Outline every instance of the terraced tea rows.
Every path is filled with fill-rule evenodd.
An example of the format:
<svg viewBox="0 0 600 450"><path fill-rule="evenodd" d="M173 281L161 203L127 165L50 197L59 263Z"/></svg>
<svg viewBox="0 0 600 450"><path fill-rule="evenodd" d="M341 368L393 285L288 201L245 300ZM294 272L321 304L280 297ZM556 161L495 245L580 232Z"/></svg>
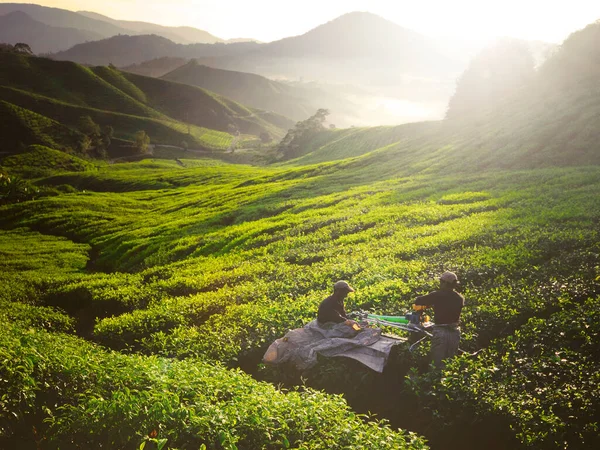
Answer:
<svg viewBox="0 0 600 450"><path fill-rule="evenodd" d="M58 307L74 317L77 333L102 345L130 354L118 357L87 343L81 351L98 355L94 362L121 365L123 376L134 372L195 371L216 364L242 368L258 378L285 381L284 376L258 364L266 347L274 339L314 318L317 306L336 279L347 279L358 289L346 308L395 314L408 310L415 296L435 287L435 276L445 269L458 272L468 304L463 315L463 349L488 348L474 360L460 358L448 369L447 380L463 380L438 386L426 375L411 374L409 385L401 381L411 366L425 365L427 345L415 356L399 348L400 365L383 393L377 377L355 366L350 374L344 362L322 365L308 375L307 384L323 388L335 384L357 410L378 410L395 423L426 434L436 445L444 435L422 424L443 422L443 429L456 430L467 420L486 427L500 415L503 442L542 443L551 447L564 431L583 434L586 443L595 441L588 431L594 406L565 429L550 403L538 404L551 426L533 429L524 418L526 408L506 417L497 406L513 400L502 393L503 378L481 379L481 373L502 366L504 347L538 319L563 317L571 310L598 299L598 233L600 173L596 168L546 169L516 172L490 172L473 175L399 176L380 181L375 166L366 175L359 164L344 162L294 168L255 168L189 160L184 165L150 161L53 176L38 181L39 186L75 186L75 192L2 207L2 229L21 229L18 241L12 231L3 231L2 252L18 262L5 266L3 301ZM94 431L80 436L89 445L142 436L156 428L172 444L189 440L171 420L178 414L198 414L177 409L186 395L174 387L179 374L163 381L175 397L155 400L172 406L151 425L146 416L131 416L135 423L123 424L121 416L147 397L140 397L158 378L123 383L124 394L111 394L100 385L77 404L68 400L60 413L53 411L51 425L41 425L45 403L31 403L32 418L9 423L13 434L25 433L20 427L33 423L58 441L75 426ZM272 432L264 421L256 424L260 439L251 430L222 435L216 430L237 429L226 417L220 429L212 418L200 434L209 447L262 442L270 432L275 446L311 446L312 435ZM221 368L202 372L210 389L233 375L261 392L261 385ZM35 331L33 345L77 347L80 341ZM233 409L247 411L234 420L244 423L254 418L249 399L231 404ZM305 402L294 394L282 395L273 390L259 395L276 402ZM569 371L562 380L587 390L592 398L599 392ZM476 388L494 392L498 402L481 402ZM48 264L60 245L70 249L56 263ZM593 342L595 328L581 330L587 342ZM593 368L589 359L579 359L585 373ZM367 426L356 433L389 433ZM66 356L50 352L51 366ZM463 401L465 412L456 416L456 403ZM396 405L422 404L409 412ZM14 313L12 317L26 317L30 310ZM551 389L559 388L552 379L545 379ZM563 414L575 414L575 402ZM98 403L98 396L109 400L105 407ZM335 438L328 434L316 447ZM306 403L297 403L297 408L313 408ZM437 392L449 392L447 401ZM193 400L197 407L207 400Z"/></svg>

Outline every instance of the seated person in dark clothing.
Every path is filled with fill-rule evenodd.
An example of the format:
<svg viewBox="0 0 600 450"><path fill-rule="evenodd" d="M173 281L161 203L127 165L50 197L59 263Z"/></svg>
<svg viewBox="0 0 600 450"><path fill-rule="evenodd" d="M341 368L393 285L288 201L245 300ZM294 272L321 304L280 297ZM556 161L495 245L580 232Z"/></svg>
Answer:
<svg viewBox="0 0 600 450"><path fill-rule="evenodd" d="M344 322L350 326L358 326L355 321L348 319L344 305L344 300L350 292L354 292L354 289L345 281L339 281L334 284L334 290L333 294L322 301L319 307L317 320L320 325L327 323L327 322L340 323Z"/></svg>
<svg viewBox="0 0 600 450"><path fill-rule="evenodd" d="M464 305L464 297L455 291L459 284L457 277L453 272L446 272L440 276L440 289L423 296L417 297L412 309L419 310L429 307L433 307L435 324L433 330L433 334L431 346L431 353L434 364L437 368L443 368L442 360L456 355L459 347L460 337L459 321L461 312Z"/></svg>

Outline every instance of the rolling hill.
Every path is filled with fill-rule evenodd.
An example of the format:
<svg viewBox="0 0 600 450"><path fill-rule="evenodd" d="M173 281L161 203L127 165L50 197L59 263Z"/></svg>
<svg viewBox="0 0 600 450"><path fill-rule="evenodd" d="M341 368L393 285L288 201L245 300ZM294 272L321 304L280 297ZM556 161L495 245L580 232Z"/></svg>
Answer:
<svg viewBox="0 0 600 450"><path fill-rule="evenodd" d="M17 54L3 53L0 58L3 69L0 73L0 99L7 103L7 111L27 111L35 117L42 116L50 124L59 123L76 130L80 116L89 116L101 126L112 126L117 138L132 139L137 130L145 130L156 143L179 145L183 141L187 141L191 147L225 149L233 139L230 133L237 132L244 134L258 136L262 133L268 133L275 138L282 136L286 127L293 123L289 119L249 108L207 91L194 87L122 72L110 67L99 67L87 68L74 63L57 61ZM21 133L16 131L11 141L6 140L2 143L4 151L15 151L14 144L20 139ZM46 141L32 142L30 138L22 139L28 143L50 144ZM61 148L70 143L66 142L54 147Z"/></svg>
<svg viewBox="0 0 600 450"><path fill-rule="evenodd" d="M250 106L279 113L295 120L302 120L313 114L319 107L319 101L323 104L324 100L323 96L318 99L316 93L312 98L308 98L306 91L253 74L216 69L201 65L194 60L161 77L162 79L201 87Z"/></svg>
<svg viewBox="0 0 600 450"><path fill-rule="evenodd" d="M274 112L291 118L297 121L303 120L314 114L320 108L326 108L332 111L328 121L340 127L349 127L364 120L365 111L356 99L361 97L360 89L354 92L346 91L339 86L316 83L294 83L273 80L254 74L216 69L200 64L194 59L164 75L160 78L167 80L197 86L217 93L246 105Z"/></svg>
<svg viewBox="0 0 600 450"><path fill-rule="evenodd" d="M164 56L166 57L155 58L138 64L134 64L120 68L124 71L140 75L160 78L161 77L188 63L190 61L185 58L174 57Z"/></svg>

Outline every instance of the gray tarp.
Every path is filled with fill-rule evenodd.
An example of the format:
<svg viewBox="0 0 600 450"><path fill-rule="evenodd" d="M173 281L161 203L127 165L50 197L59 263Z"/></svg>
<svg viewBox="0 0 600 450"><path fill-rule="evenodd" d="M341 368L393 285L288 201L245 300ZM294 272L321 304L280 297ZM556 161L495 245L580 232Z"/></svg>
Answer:
<svg viewBox="0 0 600 450"><path fill-rule="evenodd" d="M301 328L289 331L284 337L276 340L268 349L263 358L263 362L270 364L280 364L289 362L295 365L298 370L304 370L309 369L317 363L317 354L328 357L340 356L355 359L376 372L382 372L388 358L392 346L402 341L382 336L380 329L372 328L365 328L358 331L343 323L337 324L329 323L321 326L314 320Z"/></svg>

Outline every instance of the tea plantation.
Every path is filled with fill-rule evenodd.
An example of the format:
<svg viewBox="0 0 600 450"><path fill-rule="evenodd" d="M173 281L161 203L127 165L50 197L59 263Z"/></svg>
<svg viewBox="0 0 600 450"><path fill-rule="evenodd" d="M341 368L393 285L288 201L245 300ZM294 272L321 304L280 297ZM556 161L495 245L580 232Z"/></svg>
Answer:
<svg viewBox="0 0 600 450"><path fill-rule="evenodd" d="M166 101L164 94L219 106L223 119L204 136L204 115L187 132L223 151L233 137L223 132L229 123L247 127L253 137L278 125L256 118L250 110L198 89L121 73L111 68L67 67L82 82L80 91L65 91L57 62L12 57L13 76L1 90L0 108L10 119L0 123L1 144L9 149L0 160L0 448L39 449L101 448L136 449L363 449L600 449L600 189L598 23L571 37L539 71L528 90L474 118L364 129L324 130L310 134L292 152L260 167L169 154L169 147L143 161L111 164L69 150L82 136L70 126L82 109L101 125L120 124L116 135L126 139L140 121L153 124L166 145L186 134L184 118L192 105ZM415 298L437 287L437 277L446 269L458 273L466 303L461 320L463 354L451 360L442 372L429 368L427 340L412 353L407 342L395 347L385 371L379 375L350 360L321 358L317 366L304 372L264 366L260 360L272 341L312 320L335 280L348 280L357 290L347 299L346 308L393 315L408 312ZM98 98L84 87L91 82L114 100L96 110ZM53 75L47 83L32 76Z"/></svg>
<svg viewBox="0 0 600 450"><path fill-rule="evenodd" d="M437 448L494 444L499 447L591 448L598 444L599 389L598 299L600 271L600 171L597 166L410 175L411 167L372 162L372 155L316 165L261 168L225 164L207 160L184 160L184 166L161 159L108 166L57 159L55 173L31 169L34 200L8 203L1 207L1 319L2 446L25 448L138 448L143 442L175 448L407 448L425 448L425 439L397 430L397 426L417 432ZM271 341L315 318L316 309L336 279L347 279L357 288L346 308L393 314L408 311L414 297L436 287L436 277L443 269L458 272L467 304L463 313L463 349L482 353L456 358L441 376L427 371L427 343L414 354L401 345L382 376L344 360L325 360L302 377L260 365L260 358ZM5 157L7 172L29 164L23 156L20 166ZM360 415L370 411L393 427ZM313 390L343 394L345 399Z"/></svg>

